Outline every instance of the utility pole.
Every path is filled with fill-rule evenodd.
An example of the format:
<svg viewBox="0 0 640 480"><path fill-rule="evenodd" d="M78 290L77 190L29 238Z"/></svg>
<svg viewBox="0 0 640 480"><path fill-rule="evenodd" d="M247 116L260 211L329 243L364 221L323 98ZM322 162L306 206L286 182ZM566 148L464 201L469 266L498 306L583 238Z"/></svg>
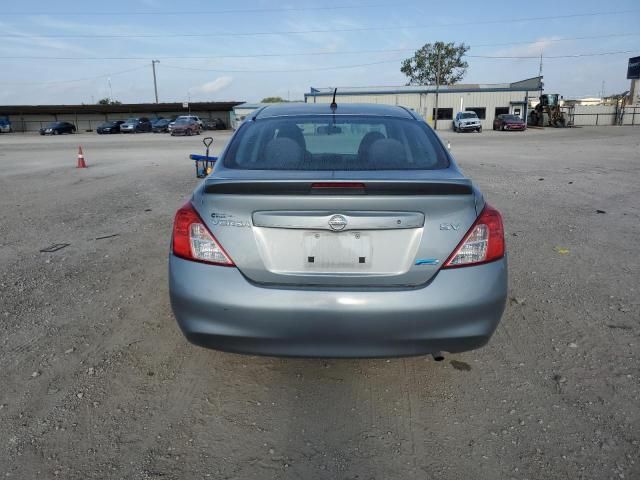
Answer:
<svg viewBox="0 0 640 480"><path fill-rule="evenodd" d="M108 83L110 94L110 101L113 102L113 93L112 88L111 79L112 78L108 77Z"/></svg>
<svg viewBox="0 0 640 480"><path fill-rule="evenodd" d="M158 95L157 84L156 73L155 64L161 62L158 60L152 60L153 79L154 81L155 101L156 105L158 102Z"/></svg>
<svg viewBox="0 0 640 480"><path fill-rule="evenodd" d="M541 50L540 57L539 72L538 76L541 78L542 78L543 72L543 50ZM540 92L539 96L541 97L543 89L543 84L541 80L540 81Z"/></svg>
<svg viewBox="0 0 640 480"><path fill-rule="evenodd" d="M438 55L438 60L436 76L436 86L435 105L434 126L434 130L437 130L437 122L439 114L438 106L439 88L440 81L441 59L441 53L439 50Z"/></svg>
<svg viewBox="0 0 640 480"><path fill-rule="evenodd" d="M542 76L543 66L543 50L541 50L540 57L539 68L539 72L538 76L540 77Z"/></svg>

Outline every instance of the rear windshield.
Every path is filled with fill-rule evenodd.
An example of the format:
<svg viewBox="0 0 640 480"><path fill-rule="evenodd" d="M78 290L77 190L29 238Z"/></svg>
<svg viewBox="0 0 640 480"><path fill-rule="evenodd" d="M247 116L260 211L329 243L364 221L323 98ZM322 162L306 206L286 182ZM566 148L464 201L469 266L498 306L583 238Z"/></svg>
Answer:
<svg viewBox="0 0 640 480"><path fill-rule="evenodd" d="M275 117L244 123L238 133L233 139L224 158L224 164L227 168L242 169L283 170L426 170L447 168L449 163L445 152L435 135L424 123L413 120L378 116L323 115L315 116Z"/></svg>

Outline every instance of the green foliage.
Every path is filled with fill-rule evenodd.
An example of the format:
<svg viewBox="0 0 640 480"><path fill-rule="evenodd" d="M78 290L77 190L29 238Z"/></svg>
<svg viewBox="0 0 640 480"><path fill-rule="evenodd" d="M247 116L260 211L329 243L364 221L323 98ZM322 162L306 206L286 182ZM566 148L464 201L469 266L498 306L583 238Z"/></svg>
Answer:
<svg viewBox="0 0 640 480"><path fill-rule="evenodd" d="M470 48L463 43L456 45L453 43L436 42L426 44L416 51L413 57L404 60L401 65L401 72L405 74L409 79L407 85L420 85L437 84L450 85L459 82L464 76L468 67L468 63L463 60L463 56Z"/></svg>
<svg viewBox="0 0 640 480"><path fill-rule="evenodd" d="M107 98L102 98L104 99L100 99L97 103L100 105L121 105L121 102L116 100L114 100Z"/></svg>
<svg viewBox="0 0 640 480"><path fill-rule="evenodd" d="M284 99L281 97L277 96L274 96L270 97L266 97L262 99L261 103L281 103L286 102L288 101Z"/></svg>

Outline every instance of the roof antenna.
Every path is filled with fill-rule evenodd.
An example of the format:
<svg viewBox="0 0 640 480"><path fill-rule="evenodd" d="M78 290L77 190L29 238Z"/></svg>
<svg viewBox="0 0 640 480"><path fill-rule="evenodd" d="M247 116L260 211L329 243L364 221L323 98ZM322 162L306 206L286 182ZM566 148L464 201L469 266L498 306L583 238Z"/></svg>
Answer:
<svg viewBox="0 0 640 480"><path fill-rule="evenodd" d="M334 110L337 108L336 97L337 88L334 89L334 90L332 102L330 105L330 107L333 111Z"/></svg>

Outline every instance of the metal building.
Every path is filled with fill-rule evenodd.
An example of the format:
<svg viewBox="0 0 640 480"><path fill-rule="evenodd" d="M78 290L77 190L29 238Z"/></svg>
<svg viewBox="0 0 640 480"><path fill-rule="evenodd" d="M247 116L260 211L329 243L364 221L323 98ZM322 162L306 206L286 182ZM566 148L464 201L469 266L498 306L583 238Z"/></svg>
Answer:
<svg viewBox="0 0 640 480"><path fill-rule="evenodd" d="M517 82L502 84L459 84L448 86L440 86L437 90L436 85L387 87L337 87L336 103L374 103L398 105L412 109L421 114L429 124L434 125L436 93L438 97L438 129L452 129L452 120L459 111L476 111L484 129L491 128L496 115L505 113L518 115L525 119L527 102L536 102L542 90L542 77L534 77ZM305 103L331 103L334 88L319 88L311 87L309 93L305 93Z"/></svg>
<svg viewBox="0 0 640 480"><path fill-rule="evenodd" d="M234 106L231 115L231 122L230 124L232 129L237 129L247 116L259 109L265 106L272 105L268 103L241 103L241 104Z"/></svg>

